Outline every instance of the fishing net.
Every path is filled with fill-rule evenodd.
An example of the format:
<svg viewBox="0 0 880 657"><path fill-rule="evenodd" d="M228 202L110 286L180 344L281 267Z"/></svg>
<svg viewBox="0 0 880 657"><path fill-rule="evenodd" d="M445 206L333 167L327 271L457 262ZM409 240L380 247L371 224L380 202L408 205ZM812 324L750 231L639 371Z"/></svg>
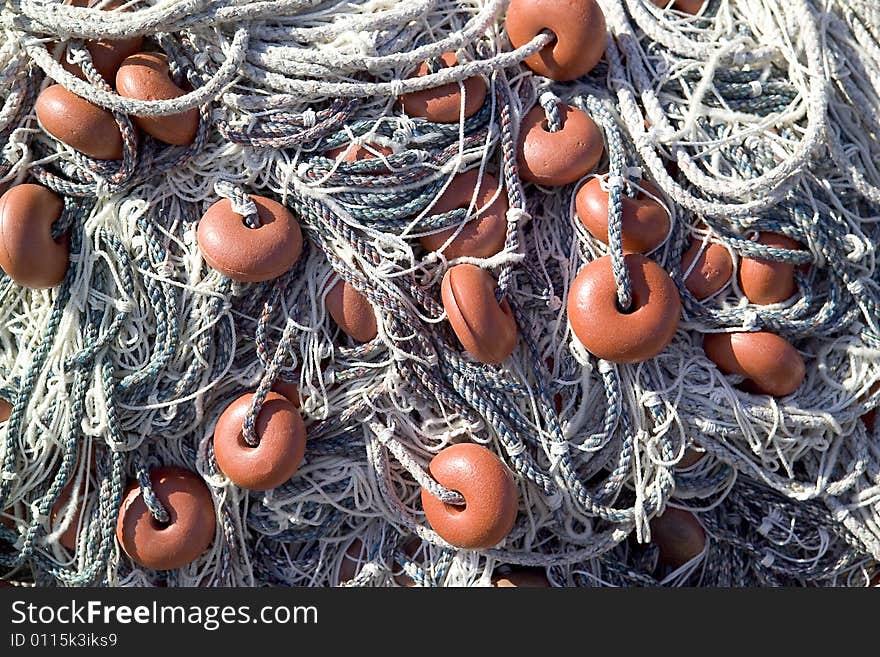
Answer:
<svg viewBox="0 0 880 657"><path fill-rule="evenodd" d="M0 396L6 401L0 431L0 578L43 586L486 586L526 577L557 586L867 586L880 570L880 446L871 412L880 400L880 290L874 245L880 241L880 12L872 0L597 1L556 4L600 7L604 19L589 44L602 58L584 74L556 81L529 66L567 39L546 26L521 43L507 34L512 12L529 12L542 2L494 0L137 0L101 3L7 0L0 9L0 184L7 193L34 184L58 202L47 244L63 245L70 259L58 283L31 286L7 266L0 280ZM449 514L475 512L483 497L445 484L428 469L431 460L458 444L481 445L502 462L515 491L516 515L501 540L470 550L425 516L425 495L440 500ZM181 521L153 475L170 465L195 475L211 494L209 545L177 568L156 568L127 548L118 526L134 495L160 529ZM253 231L261 231L260 197L276 202L294 217L302 236L299 257L268 278L240 281L205 254L203 216L220 201ZM214 427L230 405L243 405L236 425L251 446L266 432L266 408L286 401L305 429L305 451L294 475L264 491L237 485L218 464ZM662 269L680 305L669 336L649 358L606 358L576 327L613 343L626 333L642 283L635 262ZM552 136L584 114L602 140L594 167L556 185L524 173L524 125L536 110L540 129ZM490 284L504 319L469 349L442 289L455 270ZM166 95L123 94L120 78L106 79L97 43L167 56ZM575 279L595 262L608 267L619 322L596 313L572 318ZM740 362L733 366L712 351L754 334L773 340L772 377L799 380L782 391ZM79 130L72 103L38 118L40 99L56 83L101 115L106 133ZM661 209L659 241L633 249L627 207ZM749 289L748 267L786 277L787 293L768 302ZM706 295L693 285L710 253L722 263L720 283ZM588 187L604 202L600 231L590 227L578 200ZM453 117L439 120L423 97L452 99ZM193 128L182 144L163 142L148 125L179 131ZM494 230L491 252L452 249L456 243L484 240ZM54 255L31 250L26 269L43 271ZM247 235L230 240L214 257L236 257Z"/></svg>

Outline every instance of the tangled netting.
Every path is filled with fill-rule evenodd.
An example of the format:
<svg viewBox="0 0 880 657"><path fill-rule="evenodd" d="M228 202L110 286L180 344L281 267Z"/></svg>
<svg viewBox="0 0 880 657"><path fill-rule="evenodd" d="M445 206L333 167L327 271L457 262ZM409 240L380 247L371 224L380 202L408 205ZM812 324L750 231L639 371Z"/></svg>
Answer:
<svg viewBox="0 0 880 657"><path fill-rule="evenodd" d="M504 568L542 568L553 585L868 585L880 562L880 440L866 414L880 402L880 275L874 257L880 230L880 11L875 0L708 0L696 16L644 0L599 0L607 25L606 55L587 77L560 84L534 74L520 62L552 41L546 32L515 49L504 31L505 0L130 0L121 11L101 11L48 0L6 0L0 10L0 182L36 181L64 197L65 211L56 232L71 231L71 261L62 284L51 290L26 290L4 275L0 282L0 394L11 408L0 437L0 576L39 585L489 585ZM582 266L609 252L574 215L576 184L547 188L521 182L516 155L520 119L539 102L552 127L559 101L586 111L603 132L606 152L596 172L611 191L611 233L620 229L620 200L643 178L655 182L671 215L671 233L651 257L670 273L681 294L683 319L672 343L657 357L637 365L618 365L592 357L574 336L565 311L570 284ZM440 281L451 263L420 245L419 237L468 220L465 210L436 214L431 208L458 171L497 176L509 203L505 249L489 259L461 258L491 271L518 321L516 352L497 368L470 359L448 326L440 299ZM184 569L154 572L135 565L116 544L115 525L126 486L137 481L150 501L149 469L171 463L199 473L214 495L218 529L210 550ZM431 456L458 441L485 444L513 471L521 505L514 530L496 549L456 550L430 528L419 501L422 486L455 501L426 471ZM218 417L231 400L280 381L296 383L308 437L305 460L292 480L263 494L237 488L218 469L210 440ZM306 238L302 257L288 273L269 283L235 283L204 263L195 235L200 217L221 196L246 205L249 192L277 199L295 214ZM693 238L723 245L734 257L755 256L798 264L795 295L784 303L761 307L745 300L735 276L721 293L698 301L683 284L680 256ZM783 399L746 391L705 356L704 333L758 328L786 337L805 358L806 380ZM34 99L50 79L115 114L126 146L121 161L94 161L48 135L35 120ZM174 79L191 90L175 100L141 101L120 97L90 67L85 41L137 36L168 55ZM404 114L399 96L476 76L484 77L489 92L481 110L457 123L434 123ZM669 507L690 509L709 537L701 554L680 568L660 567L649 521ZM378 320L378 337L362 345L342 334L325 309L325 296L340 277L370 301ZM165 116L200 107L199 130L194 144L177 148L135 136L128 115ZM347 163L326 153L347 143L367 144L377 157ZM804 246L799 252L753 242L756 230L785 234ZM452 50L460 63L411 77L417 66ZM62 67L62 55L83 64L83 78ZM58 540L74 528L75 550ZM66 485L71 503L55 508Z"/></svg>

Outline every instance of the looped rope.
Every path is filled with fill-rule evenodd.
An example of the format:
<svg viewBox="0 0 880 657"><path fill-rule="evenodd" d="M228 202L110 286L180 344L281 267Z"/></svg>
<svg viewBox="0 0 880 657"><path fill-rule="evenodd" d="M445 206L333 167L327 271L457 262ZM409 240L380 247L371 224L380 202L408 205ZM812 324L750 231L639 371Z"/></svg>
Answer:
<svg viewBox="0 0 880 657"><path fill-rule="evenodd" d="M219 179L214 182L214 189L216 194L221 197L230 200L232 211L241 216L248 227L255 229L260 227L259 213L255 203L248 193L238 186L226 180Z"/></svg>
<svg viewBox="0 0 880 657"><path fill-rule="evenodd" d="M57 220L51 225L51 235L53 240L57 240L63 235L69 232L74 222L82 218L84 212L83 203L79 202L79 199L72 197L65 196L63 200L64 206L61 214Z"/></svg>
<svg viewBox="0 0 880 657"><path fill-rule="evenodd" d="M220 92L234 81L244 60L248 45L248 31L241 27L236 32L229 47L226 59L213 76L197 89L170 100L135 100L121 96L107 87L97 86L91 81L84 81L65 70L46 50L44 44L37 42L28 42L25 46L29 56L53 79L75 94L105 109L124 115L151 116L167 116L181 113L207 103L218 96Z"/></svg>
<svg viewBox="0 0 880 657"><path fill-rule="evenodd" d="M88 177L93 178L100 196L118 189L134 176L138 163L138 137L130 118L127 114L114 111L113 117L122 138L123 151L121 161L105 160L96 160L77 151L72 151L72 158L80 170L88 173ZM67 75L94 90L113 93L109 82L103 78L94 66L89 52L82 42L73 42L69 47L70 61L79 67L86 81L82 81L61 69ZM34 172L35 176L54 190L67 194L69 192L76 196L92 195L59 179L38 166Z"/></svg>
<svg viewBox="0 0 880 657"><path fill-rule="evenodd" d="M133 452L132 459L135 475L145 503L150 513L157 522L166 525L171 521L170 515L156 495L153 489L150 477L150 471L144 462L143 457L137 452Z"/></svg>
<svg viewBox="0 0 880 657"><path fill-rule="evenodd" d="M625 175L627 168L624 144L615 120L605 105L594 96L590 95L585 97L578 97L573 100L574 104L590 114L594 121L598 123L604 132L609 160L609 172L604 185L609 195L608 208L608 251L611 259L612 269L617 286L617 303L621 312L627 312L632 306L632 292L629 274L625 261L622 243L622 232L623 196L626 183Z"/></svg>
<svg viewBox="0 0 880 657"><path fill-rule="evenodd" d="M539 102L545 113L549 132L559 132L563 127L563 119L560 107L561 102L557 95L548 90L542 93L539 97Z"/></svg>
<svg viewBox="0 0 880 657"><path fill-rule="evenodd" d="M608 28L606 58L588 75L565 85L538 78L518 63L554 39L547 31L514 51L497 25L506 0L339 4L315 13L313 2L215 2L205 0L135 3L125 12L105 12L31 0L20 0L0 9L0 141L6 182L33 179L65 197L65 209L52 234L71 233L70 268L63 284L49 292L28 292L0 274L6 356L0 359L0 387L13 403L0 444L0 506L15 522L0 528L0 577L32 572L35 584L330 585L336 574L323 567L359 541L357 583L391 584L397 561L418 586L489 584L499 563L545 567L552 582L573 585L862 585L874 575L880 550L871 495L879 464L870 447L880 434L860 421L878 377L877 207L877 83L863 72L877 70L880 16L868 0L775 3L709 2L696 18L637 0L602 2ZM173 148L144 135L136 146L120 122L127 154L118 162L93 161L45 134L33 120L33 103L48 69L46 42L77 38L68 51L87 79L54 78L121 103L97 76L81 39L113 40L141 34L168 54L173 80L203 95L196 143ZM676 338L658 357L638 366L614 365L586 353L565 321L565 295L580 263L610 252L623 302L628 284L616 212L647 172L673 215L668 240L652 255L680 287L684 319ZM509 302L520 333L515 354L499 367L468 359L443 321L438 287L447 264L416 241L464 216L423 215L453 170L491 170L499 162L509 206L503 252L473 263L497 274L497 300ZM249 505L213 464L203 419L232 389L259 376L258 393L294 370L308 400L310 462L315 466ZM161 575L126 566L113 538L124 486L138 450L156 462L176 462L202 474L216 495L218 538L192 567ZM608 148L609 245L587 238L571 211L575 189L530 186L527 200L515 166L519 116L548 88L588 112L602 127ZM274 284L241 284L211 274L198 256L194 227L217 179L280 199L294 211L306 237L302 259ZM461 501L424 472L428 455L468 437L497 451L515 475L524 511L502 548L464 555L431 530L419 513L418 485L450 503ZM742 257L810 265L795 274L797 291L783 303L762 307L737 298L735 282L710 299L696 299L685 287L679 260L691 237L706 234ZM782 401L738 389L742 377L722 376L701 348L701 334L755 328L784 335L808 362L804 388ZM667 577L654 547L631 544L648 538L649 521L668 504L692 507L711 538L696 565ZM476 76L490 81L488 99L472 117L448 125L402 115L396 96ZM89 492L74 555L58 560L50 510L85 444L97 444L97 490ZM338 339L321 300L333 272L363 294L381 321L379 337L364 345ZM393 155L349 163L325 154L351 143L395 146ZM804 251L774 250L747 241L754 231L779 232L801 241ZM698 443L703 460L684 471L675 465L690 442ZM442 68L429 60L449 51L461 53L461 65ZM235 210L248 215L250 198L240 189L231 193ZM397 80L427 60L428 76ZM401 545L401 534L422 542L415 554ZM248 39L236 54L229 43L244 30ZM205 91L224 69L230 83ZM294 324L288 345L284 342L283 319Z"/></svg>
<svg viewBox="0 0 880 657"><path fill-rule="evenodd" d="M465 506L466 502L461 493L447 488L443 486L427 473L423 469L407 450L394 436L394 426L386 427L373 423L371 428L380 444L387 448L401 464L413 477L421 487L428 491L431 495L450 505L459 506Z"/></svg>
<svg viewBox="0 0 880 657"><path fill-rule="evenodd" d="M288 319L283 330L282 335L275 352L255 392L243 423L243 433L245 441L249 446L254 447L259 446L259 437L256 431L256 421L267 396L279 375L282 365L290 350L292 335L295 325L293 321Z"/></svg>

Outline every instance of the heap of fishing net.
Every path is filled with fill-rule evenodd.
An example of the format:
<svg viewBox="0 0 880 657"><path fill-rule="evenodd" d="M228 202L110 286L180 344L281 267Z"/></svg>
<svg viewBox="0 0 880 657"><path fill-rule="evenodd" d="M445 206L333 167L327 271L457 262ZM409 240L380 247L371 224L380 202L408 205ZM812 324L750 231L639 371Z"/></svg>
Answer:
<svg viewBox="0 0 880 657"><path fill-rule="evenodd" d="M877 405L880 368L875 257L880 203L880 15L869 0L707 0L695 15L649 0L599 0L608 32L604 58L589 74L567 83L544 79L520 62L551 42L546 32L515 49L505 33L505 0L267 0L131 0L117 12L37 0L8 0L1 9L0 182L41 184L63 197L71 257L64 281L52 289L32 290L0 278L0 396L9 402L0 442L0 578L39 585L490 585L500 576L526 573L559 586L652 585L868 585L880 559L880 446L868 412ZM579 343L566 317L567 294L578 271L610 250L583 227L573 205L580 182L553 187L522 183L515 156L521 120L534 105L552 112L563 102L587 112L602 130L605 149L595 173L625 196L650 179L670 214L670 233L649 257L668 271L681 293L682 319L672 342L656 357L631 366L596 359ZM488 259L463 259L491 272L516 318L519 336L514 354L499 365L485 365L468 356L446 321L439 286L451 263L418 238L467 220L463 210L439 214L431 209L456 173L468 170L501 179L509 206L504 250ZM515 527L492 549L459 550L435 533L423 515L420 493L431 457L454 443L486 445L512 470L520 503ZM183 568L157 571L137 565L116 543L116 524L126 487L168 464L199 473L212 494L218 527L208 550ZM295 383L308 438L304 460L292 479L267 492L244 491L222 474L211 449L214 424L233 399L283 382ZM306 239L293 269L269 283L234 282L206 264L198 245L199 218L221 197L241 203L248 193L277 199L295 214ZM200 108L199 130L191 146L170 146L131 134L132 105L99 81L72 76L60 61L89 62L84 42L143 35L145 49L167 53L175 80L189 92L174 107L155 105L156 115ZM772 331L795 346L806 364L806 380L787 397L758 394L718 369L703 351L704 334L735 329ZM734 257L766 255L797 265L793 297L765 307L746 300L734 273L723 291L700 301L684 285L681 257L692 241L721 245ZM125 156L113 165L94 161L52 137L37 123L33 103L50 79L115 114L124 136ZM436 123L404 113L401 95L481 76L488 90L480 110L460 122ZM337 329L324 300L340 278L369 301L377 319L377 337L362 344ZM683 564L665 557L651 535L658 516L674 508L693 512L705 540ZM801 252L764 250L750 239L757 231L784 234L801 244ZM326 154L353 141L374 156L352 162ZM448 52L457 54L458 65L414 70Z"/></svg>

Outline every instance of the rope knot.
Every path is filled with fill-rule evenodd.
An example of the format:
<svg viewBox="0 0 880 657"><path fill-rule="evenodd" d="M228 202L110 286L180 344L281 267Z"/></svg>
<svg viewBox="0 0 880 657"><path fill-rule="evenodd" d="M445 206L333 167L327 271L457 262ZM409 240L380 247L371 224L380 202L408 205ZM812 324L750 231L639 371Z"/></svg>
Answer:
<svg viewBox="0 0 880 657"><path fill-rule="evenodd" d="M664 405L663 399L661 395L653 391L647 391L642 394L642 401L645 406L649 408L655 408L660 407Z"/></svg>
<svg viewBox="0 0 880 657"><path fill-rule="evenodd" d="M555 469L561 459L569 454L569 448L567 443L563 441L551 443L549 449L549 455L551 459L553 469Z"/></svg>
<svg viewBox="0 0 880 657"><path fill-rule="evenodd" d="M854 297L858 297L862 296L865 292L865 287L863 281L860 279L856 279L847 283L847 289Z"/></svg>
<svg viewBox="0 0 880 657"><path fill-rule="evenodd" d="M405 88L405 81L398 79L394 79L389 82L390 92L390 97L396 97L402 96Z"/></svg>
<svg viewBox="0 0 880 657"><path fill-rule="evenodd" d="M754 309L744 309L742 317L742 328L746 331L750 331L760 327L760 322L758 314Z"/></svg>
<svg viewBox="0 0 880 657"><path fill-rule="evenodd" d="M506 218L508 225L517 227L522 226L529 222L533 216L525 210L517 207L511 207L507 211Z"/></svg>
<svg viewBox="0 0 880 657"><path fill-rule="evenodd" d="M91 56L86 50L81 42L78 42L69 44L65 57L67 62L74 65L80 65L88 61L91 61Z"/></svg>
<svg viewBox="0 0 880 657"><path fill-rule="evenodd" d="M388 443L394 436L394 427L386 427L376 432L376 437L377 441L384 445Z"/></svg>
<svg viewBox="0 0 880 657"><path fill-rule="evenodd" d="M560 131L564 125L563 117L560 111L560 100L552 91L544 91L539 98L539 102L544 110L547 122L548 129L551 133Z"/></svg>
<svg viewBox="0 0 880 657"><path fill-rule="evenodd" d="M601 181L600 185L604 191L608 192L615 188L622 188L629 180L623 175L614 175L610 174Z"/></svg>
<svg viewBox="0 0 880 657"><path fill-rule="evenodd" d="M303 127L307 129L314 128L317 123L317 114L315 110L311 108L307 108L301 115L301 118L303 123Z"/></svg>
<svg viewBox="0 0 880 657"><path fill-rule="evenodd" d="M257 207L252 198L242 189L230 182L225 180L217 180L214 185L215 192L217 195L230 201L233 212L243 217L248 225L253 228L259 227L259 217Z"/></svg>

